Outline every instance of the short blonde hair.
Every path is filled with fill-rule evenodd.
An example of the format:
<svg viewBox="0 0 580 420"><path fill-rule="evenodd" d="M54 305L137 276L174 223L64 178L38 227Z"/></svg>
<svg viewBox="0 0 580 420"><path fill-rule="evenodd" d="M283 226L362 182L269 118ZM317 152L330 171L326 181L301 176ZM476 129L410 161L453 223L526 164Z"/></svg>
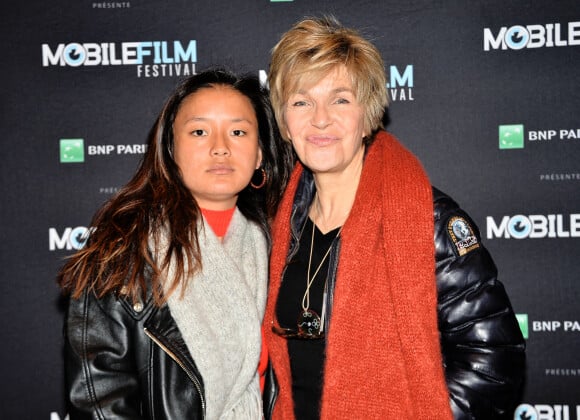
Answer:
<svg viewBox="0 0 580 420"><path fill-rule="evenodd" d="M380 54L376 47L353 29L345 28L333 17L326 16L321 18L307 18L297 23L285 33L273 49L268 77L272 104L281 134L286 137L287 129L284 119L284 109L289 96L297 91L304 84L314 84L320 80L340 65L344 65L350 78L357 100L363 105L365 112L364 127L370 138L378 130L383 128L382 119L388 104L384 64Z"/></svg>

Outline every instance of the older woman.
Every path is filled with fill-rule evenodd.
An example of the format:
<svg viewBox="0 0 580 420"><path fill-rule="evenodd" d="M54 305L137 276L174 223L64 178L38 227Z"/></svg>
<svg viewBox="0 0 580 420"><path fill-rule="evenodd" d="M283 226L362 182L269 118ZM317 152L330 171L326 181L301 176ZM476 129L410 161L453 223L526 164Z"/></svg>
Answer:
<svg viewBox="0 0 580 420"><path fill-rule="evenodd" d="M524 342L508 298L490 256L480 241L479 231L470 218L451 198L433 188L419 161L382 127L381 123L387 100L384 65L376 48L354 31L341 26L331 18L302 20L285 34L273 50L269 78L271 98L282 135L291 142L299 159L275 220L268 303L265 318L266 338L279 391L273 410L274 419L372 419L497 418L512 409L521 383L524 365Z"/></svg>

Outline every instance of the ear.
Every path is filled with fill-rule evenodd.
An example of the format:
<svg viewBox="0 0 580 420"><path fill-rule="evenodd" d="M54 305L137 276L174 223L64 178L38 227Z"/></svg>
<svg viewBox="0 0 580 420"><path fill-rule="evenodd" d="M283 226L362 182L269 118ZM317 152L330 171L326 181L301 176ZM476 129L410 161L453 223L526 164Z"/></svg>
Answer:
<svg viewBox="0 0 580 420"><path fill-rule="evenodd" d="M262 151L259 147L258 149L257 160L257 164L255 169L259 169L261 165L263 157L262 152Z"/></svg>

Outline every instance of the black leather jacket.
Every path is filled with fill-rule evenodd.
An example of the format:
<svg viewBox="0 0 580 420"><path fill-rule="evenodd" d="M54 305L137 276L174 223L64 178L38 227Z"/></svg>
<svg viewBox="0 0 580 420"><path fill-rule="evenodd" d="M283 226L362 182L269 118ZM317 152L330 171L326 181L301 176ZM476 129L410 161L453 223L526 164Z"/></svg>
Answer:
<svg viewBox="0 0 580 420"><path fill-rule="evenodd" d="M70 419L203 419L205 414L205 398L202 378L166 305L159 307L154 306L151 298L134 305L124 299L110 294L98 300L93 294L85 292L79 300L70 299L65 329L65 344L67 387L70 401L69 408Z"/></svg>
<svg viewBox="0 0 580 420"><path fill-rule="evenodd" d="M525 343L504 287L497 277L497 269L489 253L482 245L479 230L469 216L449 197L434 188L435 245L436 257L436 277L438 297L438 320L446 380L450 396L451 406L455 419L487 419L512 418L523 384L525 369ZM477 239L479 246L463 255L458 255L457 248L448 231L449 221L458 216L467 221Z"/></svg>
<svg viewBox="0 0 580 420"><path fill-rule="evenodd" d="M436 277L438 300L438 320L446 381L450 396L450 404L455 419L486 419L511 418L522 386L525 368L525 343L504 287L497 279L497 269L489 253L482 245L479 231L469 216L449 197L433 187L434 205ZM300 230L308 213L307 209L314 197L314 186L311 173L305 170L295 196L291 224L291 241L288 256L288 261L297 252ZM329 330L335 278L340 248L339 242L330 255L327 301L328 314L325 318L325 331ZM471 229L471 235L476 237L478 243L456 243L450 235L448 223L460 217ZM271 414L277 390L274 377L270 379L266 394L270 398L265 410ZM461 256L459 249L464 246L467 252Z"/></svg>

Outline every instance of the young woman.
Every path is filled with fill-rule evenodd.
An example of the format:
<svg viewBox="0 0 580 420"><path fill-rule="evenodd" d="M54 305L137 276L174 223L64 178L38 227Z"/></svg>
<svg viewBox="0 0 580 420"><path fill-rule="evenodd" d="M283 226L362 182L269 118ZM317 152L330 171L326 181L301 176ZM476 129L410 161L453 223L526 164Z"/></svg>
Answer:
<svg viewBox="0 0 580 420"><path fill-rule="evenodd" d="M211 70L191 77L178 86L164 106L149 140L148 149L137 172L127 185L95 214L88 244L67 262L59 276L60 285L70 297L66 323L66 362L71 418L228 419L261 419L263 414L257 369L261 353L261 325L266 295L269 244L268 221L274 214L281 192L287 181L291 160L290 148L280 141L267 96L256 78L236 76L223 70Z"/></svg>

